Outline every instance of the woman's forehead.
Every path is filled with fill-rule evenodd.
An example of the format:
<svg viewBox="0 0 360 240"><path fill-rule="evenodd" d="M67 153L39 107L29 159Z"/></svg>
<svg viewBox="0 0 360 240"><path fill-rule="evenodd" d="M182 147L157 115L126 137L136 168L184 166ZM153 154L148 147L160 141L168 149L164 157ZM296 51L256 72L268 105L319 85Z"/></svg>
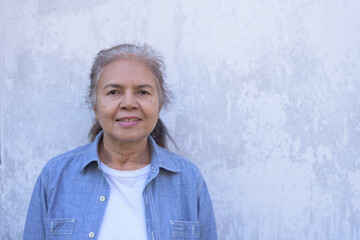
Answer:
<svg viewBox="0 0 360 240"><path fill-rule="evenodd" d="M100 76L98 85L108 84L109 81L114 82L123 82L123 84L127 83L140 84L157 85L156 77L146 64L135 60L121 59L122 60L117 60L110 63L105 66Z"/></svg>
<svg viewBox="0 0 360 240"><path fill-rule="evenodd" d="M113 71L111 72L118 71L123 73L130 72L140 72L138 71L147 72L153 74L151 70L146 63L136 59L117 59L105 65L103 69L103 73L105 71Z"/></svg>

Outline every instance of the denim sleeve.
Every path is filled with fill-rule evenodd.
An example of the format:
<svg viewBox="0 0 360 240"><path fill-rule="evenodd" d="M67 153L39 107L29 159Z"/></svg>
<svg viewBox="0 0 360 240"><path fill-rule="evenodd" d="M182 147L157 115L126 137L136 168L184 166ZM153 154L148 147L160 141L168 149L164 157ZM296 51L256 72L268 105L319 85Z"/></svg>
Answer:
<svg viewBox="0 0 360 240"><path fill-rule="evenodd" d="M26 220L25 225L23 240L46 240L45 227L45 221L47 209L46 202L46 196L45 185L41 174L37 180L33 191L31 200L29 206Z"/></svg>
<svg viewBox="0 0 360 240"><path fill-rule="evenodd" d="M200 239L203 240L218 240L217 236L216 223L215 219L214 212L210 196L205 182L203 178L201 176L201 184L199 190L199 212L200 234Z"/></svg>

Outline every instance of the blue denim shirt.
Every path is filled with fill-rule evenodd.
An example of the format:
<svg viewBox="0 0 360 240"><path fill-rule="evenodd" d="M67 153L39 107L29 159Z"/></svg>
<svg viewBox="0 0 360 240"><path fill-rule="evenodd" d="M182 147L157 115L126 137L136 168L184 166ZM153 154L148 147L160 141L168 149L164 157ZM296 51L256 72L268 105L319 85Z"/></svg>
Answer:
<svg viewBox="0 0 360 240"><path fill-rule="evenodd" d="M47 163L41 172L35 185L28 211L23 238L24 240L61 239L76 239L80 240L87 239L96 239L109 197L110 188L99 166L98 145L103 133L100 133L92 143L86 145L54 158ZM151 172L147 180L143 195L147 227L148 240L171 239L193 239L216 240L217 236L215 220L212 205L205 181L197 167L186 159L158 146L150 136L149 141L151 152Z"/></svg>

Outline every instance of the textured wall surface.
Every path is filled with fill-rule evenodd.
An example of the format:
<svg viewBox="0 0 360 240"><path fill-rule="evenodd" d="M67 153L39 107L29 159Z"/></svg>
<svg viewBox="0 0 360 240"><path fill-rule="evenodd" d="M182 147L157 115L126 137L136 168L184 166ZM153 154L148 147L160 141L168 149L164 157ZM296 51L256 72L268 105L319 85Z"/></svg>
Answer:
<svg viewBox="0 0 360 240"><path fill-rule="evenodd" d="M11 240L21 239L28 204L35 180L43 165L52 157L87 142L87 133L91 124L92 114L84 100L92 59L99 50L121 42L147 42L164 54L166 59L168 80L177 97L170 109L162 113L179 147L176 151L198 164L206 179L214 202L220 240L284 240L293 239L360 240L360 2L356 0L283 1L279 0L228 1L204 0L197 1L185 0L180 1L80 0L65 1L23 0L0 0L1 28L0 54L1 106L0 223L0 239Z"/></svg>

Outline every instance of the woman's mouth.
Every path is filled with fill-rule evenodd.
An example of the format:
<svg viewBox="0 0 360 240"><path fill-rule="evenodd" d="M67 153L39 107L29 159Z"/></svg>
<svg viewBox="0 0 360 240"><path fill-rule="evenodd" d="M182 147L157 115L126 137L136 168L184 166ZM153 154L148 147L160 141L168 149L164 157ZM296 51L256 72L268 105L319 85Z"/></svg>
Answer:
<svg viewBox="0 0 360 240"><path fill-rule="evenodd" d="M130 119L121 119L117 121L124 122L130 122L139 121L139 119L137 118L134 118Z"/></svg>
<svg viewBox="0 0 360 240"><path fill-rule="evenodd" d="M140 119L135 117L127 118L128 117L124 118L116 119L117 124L121 126L122 127L129 127L133 126L137 124L142 120Z"/></svg>

